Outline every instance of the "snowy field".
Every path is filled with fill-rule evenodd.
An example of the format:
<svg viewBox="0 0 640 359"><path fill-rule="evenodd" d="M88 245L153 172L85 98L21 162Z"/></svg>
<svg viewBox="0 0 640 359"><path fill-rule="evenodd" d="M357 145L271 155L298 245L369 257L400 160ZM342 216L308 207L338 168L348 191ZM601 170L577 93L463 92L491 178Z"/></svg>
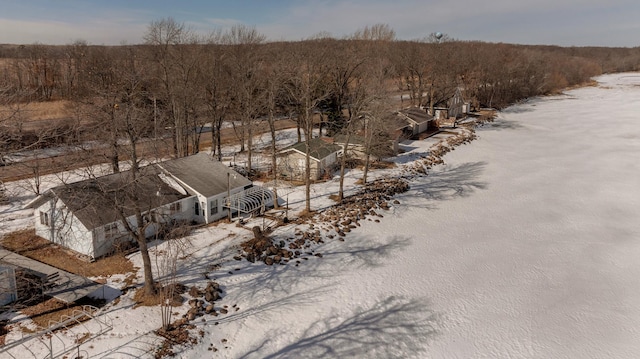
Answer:
<svg viewBox="0 0 640 359"><path fill-rule="evenodd" d="M251 237L247 230L226 224L200 229L189 238L189 246L180 263L179 280L187 285L206 286L205 275L221 284L225 297L215 307L227 306L228 314L216 316L205 315L194 322L203 335L198 345L175 349L180 358L594 358L636 358L640 352L640 166L640 73L599 76L598 86L572 90L560 96L533 99L502 111L496 121L477 129L479 139L444 156L446 164L432 168L427 176L412 177L409 191L395 197L399 201L376 222L367 221L346 235L345 242L329 239L313 249L323 257L309 256L300 263L275 266L233 260L239 243ZM160 340L151 332L160 326L159 308L132 308L131 292L103 308L103 316L113 321L113 331L81 346L82 351L93 358L153 357L151 353ZM374 172L373 177L396 176L435 146L442 136L403 144L407 152L394 159L399 167ZM2 232L29 226L28 213L14 207L1 207ZM337 179L312 188L314 210L331 205L327 195L338 191ZM304 208L303 188L288 194L293 214ZM296 225L277 228L274 238L292 238ZM42 358L46 352L44 344L34 340L29 347ZM350 188L361 175L359 171L350 171L346 183ZM122 277L107 278L110 287L119 289ZM152 256L165 254L162 244L152 247ZM60 340L73 343L74 333L64 333ZM18 339L22 334L12 331L6 341ZM132 261L140 263L140 256L133 254ZM175 312L186 313L187 304ZM21 202L31 199L24 193Z"/></svg>

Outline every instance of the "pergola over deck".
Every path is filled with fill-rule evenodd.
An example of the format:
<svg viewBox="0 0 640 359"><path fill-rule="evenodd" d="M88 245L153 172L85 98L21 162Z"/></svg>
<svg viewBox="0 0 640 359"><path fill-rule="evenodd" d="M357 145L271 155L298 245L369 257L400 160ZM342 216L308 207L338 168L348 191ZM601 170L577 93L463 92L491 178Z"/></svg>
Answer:
<svg viewBox="0 0 640 359"><path fill-rule="evenodd" d="M253 186L239 193L234 194L224 199L223 208L229 209L238 213L242 213L246 214L261 211L266 207L273 205L275 198L274 194L272 191L259 186Z"/></svg>

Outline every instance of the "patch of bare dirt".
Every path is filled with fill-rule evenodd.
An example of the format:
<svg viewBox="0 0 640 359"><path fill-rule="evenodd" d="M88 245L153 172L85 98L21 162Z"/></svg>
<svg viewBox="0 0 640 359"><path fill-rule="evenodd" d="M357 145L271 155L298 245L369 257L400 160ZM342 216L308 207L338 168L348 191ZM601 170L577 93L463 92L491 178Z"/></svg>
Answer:
<svg viewBox="0 0 640 359"><path fill-rule="evenodd" d="M0 244L6 249L27 257L50 265L68 272L88 277L105 276L116 274L124 274L132 272L136 269L131 262L122 254L117 254L97 260L94 262L88 262L78 254L61 247L36 235L34 229L27 229L14 232L7 234L0 240Z"/></svg>

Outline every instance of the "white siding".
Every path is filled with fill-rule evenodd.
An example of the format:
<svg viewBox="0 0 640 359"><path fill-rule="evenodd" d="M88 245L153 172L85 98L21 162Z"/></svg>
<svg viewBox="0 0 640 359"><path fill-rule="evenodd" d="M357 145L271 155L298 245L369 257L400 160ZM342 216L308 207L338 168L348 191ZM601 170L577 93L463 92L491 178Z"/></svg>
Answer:
<svg viewBox="0 0 640 359"><path fill-rule="evenodd" d="M114 222L93 230L92 240L89 240L94 250L92 254L93 259L108 255L113 253L116 245L132 240L131 236L126 230L121 222ZM109 231L111 235L107 238L105 229L111 226L115 226L117 229ZM135 221L135 217L129 217L128 221L132 220Z"/></svg>
<svg viewBox="0 0 640 359"><path fill-rule="evenodd" d="M226 202L227 194L226 193L211 197L208 200L208 216L207 223L210 223L226 217L228 216L228 212L225 208L223 211L223 207ZM243 189L234 189L231 193L232 195L241 191ZM217 213L212 213L212 206L215 206L217 209Z"/></svg>
<svg viewBox="0 0 640 359"><path fill-rule="evenodd" d="M34 214L35 218L35 229L36 235L40 236L52 242L73 250L81 254L94 257L93 238L92 233L70 212L66 208L60 201L52 200L46 202L35 210ZM46 212L47 223L42 223L42 217Z"/></svg>

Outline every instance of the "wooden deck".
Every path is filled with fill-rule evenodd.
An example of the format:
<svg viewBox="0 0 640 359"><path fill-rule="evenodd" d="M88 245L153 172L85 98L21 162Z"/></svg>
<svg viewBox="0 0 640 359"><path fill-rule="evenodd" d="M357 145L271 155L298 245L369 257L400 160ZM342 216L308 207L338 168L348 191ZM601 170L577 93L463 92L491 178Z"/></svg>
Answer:
<svg viewBox="0 0 640 359"><path fill-rule="evenodd" d="M24 268L32 271L46 278L43 294L57 299L66 303L72 303L90 294L103 287L103 285L81 276L64 271L46 264L20 255L2 248L0 248L0 261L4 262L11 265Z"/></svg>

